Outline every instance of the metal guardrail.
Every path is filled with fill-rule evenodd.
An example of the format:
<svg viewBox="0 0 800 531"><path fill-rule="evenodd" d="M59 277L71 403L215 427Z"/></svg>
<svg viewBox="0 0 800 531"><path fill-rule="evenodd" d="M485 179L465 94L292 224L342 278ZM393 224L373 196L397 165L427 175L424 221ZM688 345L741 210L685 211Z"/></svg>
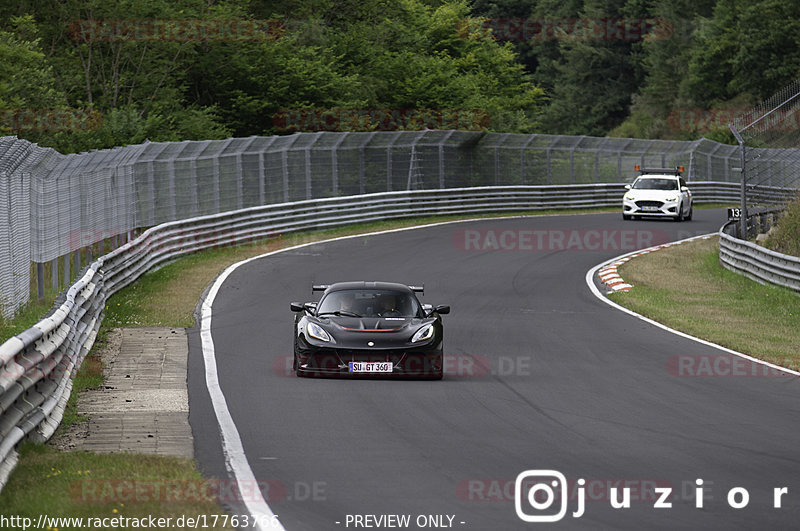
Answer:
<svg viewBox="0 0 800 531"><path fill-rule="evenodd" d="M744 275L760 283L769 283L791 289L800 294L800 258L776 252L746 240L739 239L738 221L732 221L725 224L719 231L719 249L720 263L727 269ZM767 231L777 215L776 209L772 209L748 215L748 235Z"/></svg>
<svg viewBox="0 0 800 531"><path fill-rule="evenodd" d="M93 344L102 321L106 302L110 296L156 266L202 249L239 244L297 231L327 228L349 224L409 217L603 206L621 206L624 184L592 184L588 185L479 187L380 193L294 202L255 207L161 224L146 231L134 240L92 262L83 272L78 281L60 295L49 315L31 328L0 345L0 490L17 461L16 445L26 437L39 442L47 441L59 424L72 387L72 378ZM734 183L691 183L697 202L718 202L735 201L739 186Z"/></svg>

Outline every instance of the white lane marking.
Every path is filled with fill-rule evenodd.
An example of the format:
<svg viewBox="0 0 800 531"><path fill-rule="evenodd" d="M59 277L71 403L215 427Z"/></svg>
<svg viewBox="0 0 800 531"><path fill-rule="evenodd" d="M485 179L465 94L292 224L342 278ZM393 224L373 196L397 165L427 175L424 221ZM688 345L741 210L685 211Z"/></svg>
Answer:
<svg viewBox="0 0 800 531"><path fill-rule="evenodd" d="M622 306L616 303L600 292L600 291L594 283L594 276L595 272L611 263L624 258L629 258L635 253L629 253L619 256L593 267L586 273L585 280L592 293L599 299L609 305L621 311L638 318L650 324L677 335L720 350L768 367L800 377L800 372L776 365L733 350L700 338L695 337L667 326L644 316ZM673 242L669 245L691 241L697 239L708 238L717 234L717 232L707 234ZM654 250L664 246L654 246L644 251Z"/></svg>
<svg viewBox="0 0 800 531"><path fill-rule="evenodd" d="M254 519L259 530L267 529L264 524L270 529L284 530L283 527L264 499L259 488L247 488L248 496L239 486L243 483L251 487L258 484L247 460L239 433L227 406L226 400L219 383L214 346L211 330L212 304L223 282L239 264L234 264L226 269L215 281L201 307L201 343L205 368L206 384L220 429L226 468L232 472L247 509Z"/></svg>

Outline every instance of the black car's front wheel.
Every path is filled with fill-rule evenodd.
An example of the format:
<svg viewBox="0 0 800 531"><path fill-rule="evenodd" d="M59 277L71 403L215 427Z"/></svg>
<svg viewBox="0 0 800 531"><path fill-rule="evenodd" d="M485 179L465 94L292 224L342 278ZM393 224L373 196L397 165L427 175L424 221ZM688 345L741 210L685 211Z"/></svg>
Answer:
<svg viewBox="0 0 800 531"><path fill-rule="evenodd" d="M434 366L429 377L432 380L439 380L443 379L444 373L444 354L438 359L438 363L434 364Z"/></svg>

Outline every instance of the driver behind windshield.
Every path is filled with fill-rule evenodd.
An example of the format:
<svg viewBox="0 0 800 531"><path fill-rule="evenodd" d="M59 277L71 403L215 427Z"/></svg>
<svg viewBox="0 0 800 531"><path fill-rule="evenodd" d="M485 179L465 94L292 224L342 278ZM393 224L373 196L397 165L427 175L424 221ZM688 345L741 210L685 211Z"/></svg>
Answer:
<svg viewBox="0 0 800 531"><path fill-rule="evenodd" d="M633 188L637 189L652 190L677 190L678 186L677 181L672 179L659 179L647 178L645 179L639 179L635 184Z"/></svg>
<svg viewBox="0 0 800 531"><path fill-rule="evenodd" d="M401 312L397 310L396 305L396 300L395 296L391 295L382 295L379 301L378 310L378 314L382 317L397 317L401 316Z"/></svg>
<svg viewBox="0 0 800 531"><path fill-rule="evenodd" d="M349 296L339 296L339 311L345 313L357 313L355 307L355 301L353 297Z"/></svg>

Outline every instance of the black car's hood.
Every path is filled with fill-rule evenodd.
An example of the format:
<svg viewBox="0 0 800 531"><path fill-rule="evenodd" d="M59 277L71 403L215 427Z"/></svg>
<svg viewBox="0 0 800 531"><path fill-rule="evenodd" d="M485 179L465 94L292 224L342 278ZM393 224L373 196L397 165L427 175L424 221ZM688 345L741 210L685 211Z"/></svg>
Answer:
<svg viewBox="0 0 800 531"><path fill-rule="evenodd" d="M332 337L338 348L354 348L358 349L375 348L402 348L408 346L414 333L424 325L435 322L436 318L382 318L335 316L327 316L316 320Z"/></svg>
<svg viewBox="0 0 800 531"><path fill-rule="evenodd" d="M343 316L339 317L331 317L329 321L335 329L339 329L358 332L382 332L399 331L404 329L417 328L422 321L415 318L378 318L362 317L358 318L352 317Z"/></svg>

